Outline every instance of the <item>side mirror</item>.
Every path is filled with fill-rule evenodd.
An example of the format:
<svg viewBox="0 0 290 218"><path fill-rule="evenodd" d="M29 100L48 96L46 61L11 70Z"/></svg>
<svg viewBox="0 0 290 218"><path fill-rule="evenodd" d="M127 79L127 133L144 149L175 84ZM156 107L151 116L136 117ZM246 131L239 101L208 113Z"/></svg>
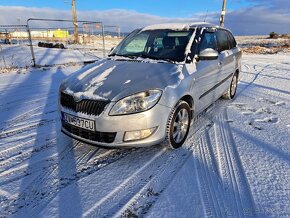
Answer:
<svg viewBox="0 0 290 218"><path fill-rule="evenodd" d="M219 55L218 51L215 50L211 48L207 48L207 49L202 50L198 56L199 60L215 60L217 59Z"/></svg>

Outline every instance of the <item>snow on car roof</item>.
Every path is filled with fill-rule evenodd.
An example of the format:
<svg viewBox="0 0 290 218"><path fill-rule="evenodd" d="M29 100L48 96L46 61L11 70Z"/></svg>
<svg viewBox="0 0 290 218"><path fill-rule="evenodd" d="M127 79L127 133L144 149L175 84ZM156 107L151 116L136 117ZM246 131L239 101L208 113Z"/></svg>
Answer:
<svg viewBox="0 0 290 218"><path fill-rule="evenodd" d="M171 23L157 24L148 26L143 28L142 31L152 30L163 29L180 30L187 30L191 27L202 26L214 26L214 25L204 22L196 22L194 23Z"/></svg>

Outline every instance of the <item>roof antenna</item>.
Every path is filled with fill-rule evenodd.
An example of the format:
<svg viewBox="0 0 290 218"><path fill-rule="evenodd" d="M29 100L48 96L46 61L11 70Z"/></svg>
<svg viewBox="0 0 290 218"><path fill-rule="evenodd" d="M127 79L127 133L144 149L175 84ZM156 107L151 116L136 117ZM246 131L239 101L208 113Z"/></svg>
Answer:
<svg viewBox="0 0 290 218"><path fill-rule="evenodd" d="M208 15L208 11L207 9L206 14L204 20L205 23Z"/></svg>

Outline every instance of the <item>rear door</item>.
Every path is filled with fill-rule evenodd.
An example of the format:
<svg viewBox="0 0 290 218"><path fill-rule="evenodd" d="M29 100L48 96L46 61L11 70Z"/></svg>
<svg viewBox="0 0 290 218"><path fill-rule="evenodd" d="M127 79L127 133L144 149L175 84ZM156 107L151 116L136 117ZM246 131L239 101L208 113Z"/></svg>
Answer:
<svg viewBox="0 0 290 218"><path fill-rule="evenodd" d="M229 40L228 31L227 31L223 29L218 29L216 32L217 43L219 55L219 64L221 68L218 75L217 76L218 82L215 90L214 91L214 98L217 99L226 91L230 84L232 76L235 71L235 66L236 58L234 53L232 49L232 45Z"/></svg>

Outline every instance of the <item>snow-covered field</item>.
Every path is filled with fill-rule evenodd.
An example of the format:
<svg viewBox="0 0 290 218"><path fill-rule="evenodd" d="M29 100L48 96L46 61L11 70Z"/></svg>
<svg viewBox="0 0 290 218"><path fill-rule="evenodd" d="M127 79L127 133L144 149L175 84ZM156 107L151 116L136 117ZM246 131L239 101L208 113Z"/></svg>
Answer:
<svg viewBox="0 0 290 218"><path fill-rule="evenodd" d="M66 45L66 49L48 48L39 47L34 43L33 47L35 56L36 65L41 66L47 66L69 64L75 64L93 61L97 60L103 57L103 42L104 41L100 40L93 43L86 45ZM31 51L29 45L25 44L5 45L0 43L0 69L7 71L7 69L24 68L29 67L33 65ZM105 51L107 55L111 48L116 46L121 39L114 39L116 38L108 39L106 37L105 46Z"/></svg>
<svg viewBox="0 0 290 218"><path fill-rule="evenodd" d="M63 64L76 63L82 63L88 61L93 61L99 59L99 57L102 57L102 50L93 52L89 50L85 49L61 49L41 48L34 45L34 50L35 54L36 64L42 66L47 66ZM24 44L22 45L0 45L2 48L0 51L0 67L6 67L6 68L10 67L17 68L21 67L23 68L31 66L33 65L30 47Z"/></svg>
<svg viewBox="0 0 290 218"><path fill-rule="evenodd" d="M284 38L270 39L269 36L261 35L263 36L237 36L236 39L239 45L242 49L244 52L258 54L256 53L263 54L268 54L285 53L290 52L290 38Z"/></svg>
<svg viewBox="0 0 290 218"><path fill-rule="evenodd" d="M237 96L233 101L219 100L197 119L192 124L189 137L183 148L174 151L158 145L149 148L131 149L114 149L108 150L84 144L71 139L60 132L60 123L57 111L57 91L61 80L75 71L82 68L82 65L65 65L36 69L30 68L19 71L0 74L0 216L35 217L102 217L121 216L132 217L136 216L163 217L243 217L247 216L270 217L290 217L290 83L290 54L273 55L244 55L242 71Z"/></svg>
<svg viewBox="0 0 290 218"><path fill-rule="evenodd" d="M289 42L289 39L285 38L282 38L272 39L268 37L270 36L266 35L263 35L259 36L236 36L236 39L239 45L243 47L243 46L258 45L266 45L271 46L269 45L276 46L285 43Z"/></svg>

